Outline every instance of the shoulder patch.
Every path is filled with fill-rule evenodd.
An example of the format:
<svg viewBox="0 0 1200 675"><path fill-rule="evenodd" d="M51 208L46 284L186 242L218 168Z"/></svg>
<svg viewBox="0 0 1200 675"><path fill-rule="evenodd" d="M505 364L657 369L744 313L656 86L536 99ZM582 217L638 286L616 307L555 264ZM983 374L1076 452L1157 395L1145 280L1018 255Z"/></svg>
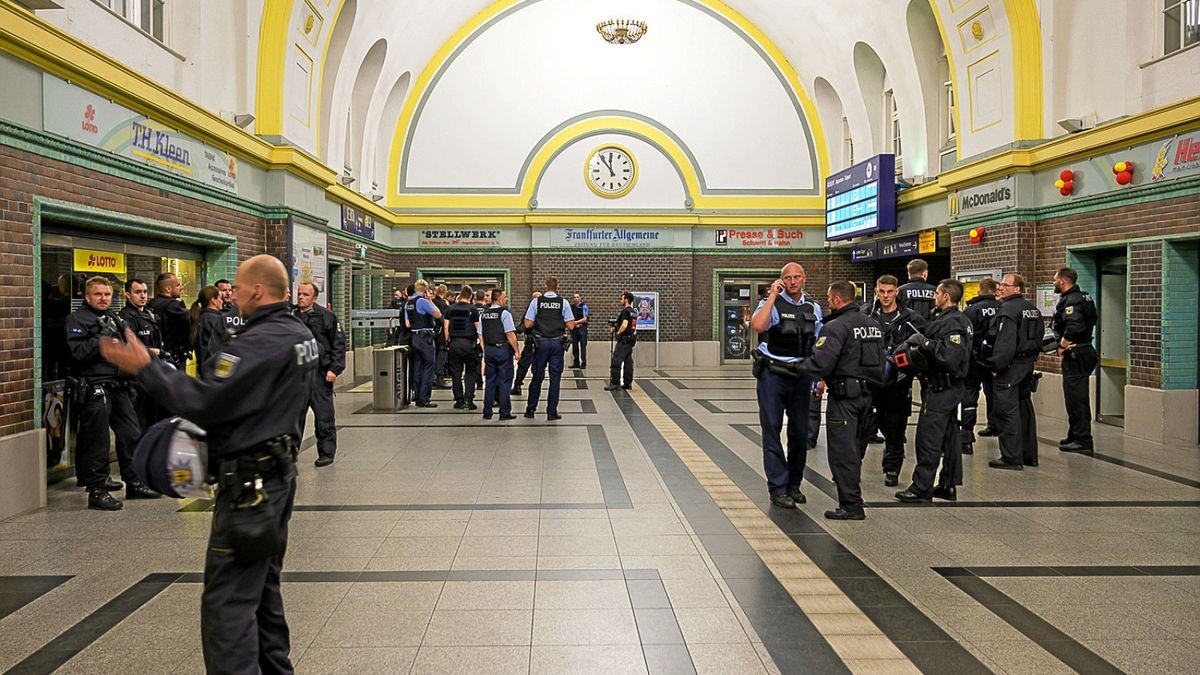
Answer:
<svg viewBox="0 0 1200 675"><path fill-rule="evenodd" d="M1073 306L1067 306L1065 309L1065 314L1073 314L1074 308Z"/></svg>
<svg viewBox="0 0 1200 675"><path fill-rule="evenodd" d="M821 347L826 341L826 337L822 336L823 337L819 337L815 343L815 347Z"/></svg>
<svg viewBox="0 0 1200 675"><path fill-rule="evenodd" d="M950 342L954 344L961 344L962 338L960 334L955 334L950 336Z"/></svg>
<svg viewBox="0 0 1200 675"><path fill-rule="evenodd" d="M218 357L214 365L214 377L218 379L227 379L235 373L240 363L241 358L223 352Z"/></svg>

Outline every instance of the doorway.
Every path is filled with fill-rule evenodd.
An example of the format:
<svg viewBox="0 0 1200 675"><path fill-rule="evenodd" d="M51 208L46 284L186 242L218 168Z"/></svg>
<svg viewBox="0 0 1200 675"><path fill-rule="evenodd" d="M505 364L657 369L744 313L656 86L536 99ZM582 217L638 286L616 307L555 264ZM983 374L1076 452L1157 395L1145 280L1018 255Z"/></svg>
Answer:
<svg viewBox="0 0 1200 675"><path fill-rule="evenodd" d="M1128 352L1128 260L1124 249L1096 253L1099 293L1096 301L1099 318L1097 335L1099 359L1096 397L1097 409L1097 420L1103 423L1124 427L1125 419L1125 387L1127 382Z"/></svg>
<svg viewBox="0 0 1200 675"><path fill-rule="evenodd" d="M720 333L722 364L749 361L752 350L757 348L759 336L750 329L750 319L760 300L768 294L770 285L778 275L757 277L742 276L722 278L720 283L718 324Z"/></svg>
<svg viewBox="0 0 1200 675"><path fill-rule="evenodd" d="M418 270L418 277L423 278L435 287L440 284L445 284L451 292L457 292L464 285L470 286L475 290L486 290L494 286L507 289L508 273L504 270Z"/></svg>

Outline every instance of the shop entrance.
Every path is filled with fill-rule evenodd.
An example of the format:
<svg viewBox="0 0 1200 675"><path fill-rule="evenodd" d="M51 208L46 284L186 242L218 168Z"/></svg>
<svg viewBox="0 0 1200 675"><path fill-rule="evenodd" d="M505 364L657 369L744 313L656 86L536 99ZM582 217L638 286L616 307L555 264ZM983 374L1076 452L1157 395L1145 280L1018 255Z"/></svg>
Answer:
<svg viewBox="0 0 1200 675"><path fill-rule="evenodd" d="M486 290L494 285L512 291L507 288L507 272L502 270L419 270L418 277L426 279L433 287L444 283L452 293L456 293L463 285L468 285L477 290Z"/></svg>
<svg viewBox="0 0 1200 675"><path fill-rule="evenodd" d="M779 277L775 274L768 276L742 276L722 278L720 284L718 325L720 333L722 363L732 363L748 361L752 350L756 348L760 338L750 328L750 319L759 301L768 294L770 285Z"/></svg>
<svg viewBox="0 0 1200 675"><path fill-rule="evenodd" d="M1127 316L1128 282L1128 263L1124 249L1096 253L1099 284L1099 293L1096 299L1099 322L1097 334L1097 345L1099 356L1099 369L1096 394L1097 418L1100 422L1123 427L1125 418L1125 388L1127 380L1127 351L1129 338Z"/></svg>

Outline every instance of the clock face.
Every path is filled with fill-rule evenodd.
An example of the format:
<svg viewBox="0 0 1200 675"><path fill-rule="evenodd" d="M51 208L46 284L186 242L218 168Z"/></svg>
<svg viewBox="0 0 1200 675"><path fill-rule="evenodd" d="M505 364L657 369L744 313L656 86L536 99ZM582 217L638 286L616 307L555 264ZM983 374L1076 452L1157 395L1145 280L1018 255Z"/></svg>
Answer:
<svg viewBox="0 0 1200 675"><path fill-rule="evenodd" d="M632 155L627 149L613 145L606 145L595 150L591 153L585 166L585 176L587 184L598 195L608 198L614 198L622 196L629 192L635 184L637 176L637 167Z"/></svg>

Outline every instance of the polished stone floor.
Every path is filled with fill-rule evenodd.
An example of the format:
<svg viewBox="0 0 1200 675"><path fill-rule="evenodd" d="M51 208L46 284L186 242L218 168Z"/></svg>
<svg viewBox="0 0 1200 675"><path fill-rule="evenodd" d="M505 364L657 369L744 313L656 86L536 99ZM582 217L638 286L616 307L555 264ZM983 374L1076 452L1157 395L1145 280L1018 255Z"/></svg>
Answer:
<svg viewBox="0 0 1200 675"><path fill-rule="evenodd" d="M1060 421L1042 419L1041 466L1021 472L989 470L985 461L998 453L994 439L982 440L967 461L959 502L907 507L894 502L879 469L881 446L871 445L863 472L867 521L830 523L820 515L834 504L823 439L808 461L807 504L797 511L775 510L766 500L752 381L744 368L645 371L632 392L605 392L600 370L567 373L560 420L492 421L449 408L449 391L436 391L439 409L374 415L365 387L337 394L340 451L335 465L317 470L312 438L306 439L283 589L297 670L306 673L834 673L838 672L1017 673L1194 673L1200 663L1200 449L1131 442L1113 428L1098 427L1096 456L1064 455L1053 444L1065 431ZM202 562L211 514L206 500L131 502L118 514L87 511L83 494L68 483L51 486L49 507L0 524L0 672L202 673L198 611Z"/></svg>

